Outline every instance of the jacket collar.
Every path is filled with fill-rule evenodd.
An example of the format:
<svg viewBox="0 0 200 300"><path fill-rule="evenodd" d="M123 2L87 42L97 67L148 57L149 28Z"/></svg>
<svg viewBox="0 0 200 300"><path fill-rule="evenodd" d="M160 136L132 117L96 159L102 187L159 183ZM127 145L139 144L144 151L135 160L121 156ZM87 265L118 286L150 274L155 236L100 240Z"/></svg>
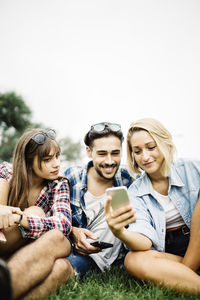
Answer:
<svg viewBox="0 0 200 300"><path fill-rule="evenodd" d="M146 172L143 172L141 176L136 180L138 188L136 192L136 196L143 196L147 194L153 194L153 188L150 180ZM169 176L169 190L171 185L179 187L185 186L181 179L176 169L172 163L171 170L171 172Z"/></svg>

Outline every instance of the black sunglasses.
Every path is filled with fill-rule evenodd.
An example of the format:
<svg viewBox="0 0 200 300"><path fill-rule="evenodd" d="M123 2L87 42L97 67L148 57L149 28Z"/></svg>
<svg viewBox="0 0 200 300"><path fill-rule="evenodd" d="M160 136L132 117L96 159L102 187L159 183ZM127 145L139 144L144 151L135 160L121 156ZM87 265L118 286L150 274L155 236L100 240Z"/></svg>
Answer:
<svg viewBox="0 0 200 300"><path fill-rule="evenodd" d="M93 130L99 132L103 132L101 131L105 130L106 127L110 129L115 132L117 132L121 130L121 125L120 125L116 123L115 123L101 122L103 123L98 123L91 126L91 130Z"/></svg>
<svg viewBox="0 0 200 300"><path fill-rule="evenodd" d="M34 135L31 139L35 141L36 143L40 145L44 144L45 140L46 140L46 136L47 136L51 139L54 140L56 136L56 131L52 129L46 131L40 132Z"/></svg>

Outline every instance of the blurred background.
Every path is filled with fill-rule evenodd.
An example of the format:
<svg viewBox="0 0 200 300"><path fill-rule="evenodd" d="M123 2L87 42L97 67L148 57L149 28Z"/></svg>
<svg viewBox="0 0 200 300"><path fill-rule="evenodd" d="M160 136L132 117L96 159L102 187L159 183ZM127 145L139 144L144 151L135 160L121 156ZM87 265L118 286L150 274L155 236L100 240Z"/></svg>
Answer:
<svg viewBox="0 0 200 300"><path fill-rule="evenodd" d="M153 117L162 122L172 134L178 151L178 156L200 158L199 126L200 90L199 84L200 72L200 0L122 0L28 0L0 0L0 154L0 160L9 158L8 152L26 126L41 126L55 129L66 153L63 160L68 164L81 163L86 160L84 151L83 138L91 124L106 121L120 123L125 136L131 122L144 117ZM12 124L16 116L26 119L20 125ZM29 113L16 110L16 105L23 104ZM124 149L122 162L126 162L126 154ZM9 117L12 122L8 122Z"/></svg>

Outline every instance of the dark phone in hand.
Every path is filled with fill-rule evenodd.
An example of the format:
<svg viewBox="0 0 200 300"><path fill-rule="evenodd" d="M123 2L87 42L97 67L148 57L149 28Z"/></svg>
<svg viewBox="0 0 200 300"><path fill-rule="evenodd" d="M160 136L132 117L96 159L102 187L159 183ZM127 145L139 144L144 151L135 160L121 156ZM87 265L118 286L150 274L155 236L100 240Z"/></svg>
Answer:
<svg viewBox="0 0 200 300"><path fill-rule="evenodd" d="M90 243L91 245L99 248L102 249L113 247L113 244L99 241L95 241Z"/></svg>

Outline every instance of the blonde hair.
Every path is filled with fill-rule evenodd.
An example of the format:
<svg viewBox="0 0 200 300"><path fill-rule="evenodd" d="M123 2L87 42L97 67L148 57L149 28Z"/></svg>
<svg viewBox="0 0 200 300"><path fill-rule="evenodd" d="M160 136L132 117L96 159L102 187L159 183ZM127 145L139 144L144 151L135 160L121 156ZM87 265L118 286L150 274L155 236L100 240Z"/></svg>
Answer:
<svg viewBox="0 0 200 300"><path fill-rule="evenodd" d="M41 167L41 163L44 157L48 156L53 146L55 153L60 153L60 147L56 141L51 139L46 134L46 138L44 144L38 144L31 138L38 133L45 132L45 130L38 128L36 129L28 130L21 136L15 148L13 158L13 173L10 184L9 196L8 201L8 205L13 206L19 207L22 209L28 207L28 195L31 183L32 175L32 170L33 160L35 156L37 156L39 169Z"/></svg>
<svg viewBox="0 0 200 300"><path fill-rule="evenodd" d="M142 172L135 161L132 149L130 142L131 137L133 136L134 132L144 130L148 132L156 142L157 146L164 157L164 161L161 168L161 173L162 171L163 176L168 176L170 172L172 161L173 163L174 156L176 149L174 144L172 140L172 137L169 131L158 121L154 119L150 118L146 118L138 120L135 123L131 123L131 124L128 130L127 137L127 160L129 171L133 176L136 176L134 175Z"/></svg>

